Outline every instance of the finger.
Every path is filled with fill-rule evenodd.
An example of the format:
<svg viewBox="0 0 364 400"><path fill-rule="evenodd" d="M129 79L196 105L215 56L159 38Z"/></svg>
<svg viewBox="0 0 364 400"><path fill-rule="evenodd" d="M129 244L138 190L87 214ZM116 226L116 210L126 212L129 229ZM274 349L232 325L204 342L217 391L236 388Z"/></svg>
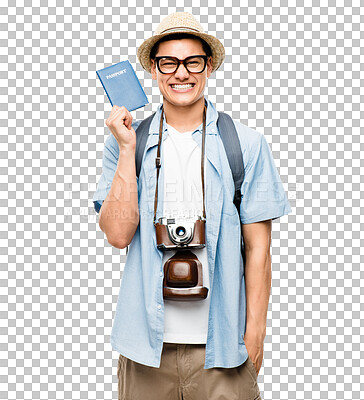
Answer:
<svg viewBox="0 0 364 400"><path fill-rule="evenodd" d="M118 107L114 109L115 110L111 112L108 118L108 122L111 123L119 114L124 112L124 108L123 107L119 107L115 106ZM113 109L114 107L115 107L114 105Z"/></svg>
<svg viewBox="0 0 364 400"><path fill-rule="evenodd" d="M130 112L126 109L126 117L124 121L125 125L127 126L130 131L131 128L132 120L133 118Z"/></svg>
<svg viewBox="0 0 364 400"><path fill-rule="evenodd" d="M121 119L119 120L124 121L124 125L127 126L131 123L132 117L130 113L125 107L122 107L118 109L113 116L109 118L109 123L115 122L116 119Z"/></svg>
<svg viewBox="0 0 364 400"><path fill-rule="evenodd" d="M125 118L124 119L124 123L127 128L128 129L130 130L131 129L132 121L132 117L130 113L128 112Z"/></svg>
<svg viewBox="0 0 364 400"><path fill-rule="evenodd" d="M114 105L111 110L111 111L109 115L109 117L113 116L120 108L119 106L115 105Z"/></svg>
<svg viewBox="0 0 364 400"><path fill-rule="evenodd" d="M129 130L131 129L132 125L132 119L131 117L128 121L128 125L127 126Z"/></svg>
<svg viewBox="0 0 364 400"><path fill-rule="evenodd" d="M108 127L111 123L115 122L115 119L119 118L120 114L123 114L124 112L125 111L121 108L118 108L111 116L111 113L105 122ZM122 116L121 121L125 119L126 118Z"/></svg>
<svg viewBox="0 0 364 400"><path fill-rule="evenodd" d="M109 125L109 124L113 118L120 108L121 107L119 107L115 105L112 108L110 113L107 119L105 119L105 124L108 125Z"/></svg>

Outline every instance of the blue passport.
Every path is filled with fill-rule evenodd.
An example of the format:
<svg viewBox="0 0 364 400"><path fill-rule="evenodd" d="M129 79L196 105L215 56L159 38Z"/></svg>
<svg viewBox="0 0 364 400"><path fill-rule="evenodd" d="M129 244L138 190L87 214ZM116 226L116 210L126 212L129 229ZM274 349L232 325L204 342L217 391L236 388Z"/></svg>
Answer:
<svg viewBox="0 0 364 400"><path fill-rule="evenodd" d="M97 71L96 72L102 84L112 106L116 105L120 107L125 106L130 111L137 109L144 106L149 103L148 99L132 66L128 60L126 60Z"/></svg>

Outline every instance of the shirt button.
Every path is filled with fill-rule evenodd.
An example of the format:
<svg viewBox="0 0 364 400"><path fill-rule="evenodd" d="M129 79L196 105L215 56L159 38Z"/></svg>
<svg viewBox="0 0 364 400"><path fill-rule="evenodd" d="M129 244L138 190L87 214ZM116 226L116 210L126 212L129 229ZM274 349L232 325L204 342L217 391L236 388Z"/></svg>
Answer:
<svg viewBox="0 0 364 400"><path fill-rule="evenodd" d="M161 305L159 303L157 307L159 309L161 309Z"/></svg>

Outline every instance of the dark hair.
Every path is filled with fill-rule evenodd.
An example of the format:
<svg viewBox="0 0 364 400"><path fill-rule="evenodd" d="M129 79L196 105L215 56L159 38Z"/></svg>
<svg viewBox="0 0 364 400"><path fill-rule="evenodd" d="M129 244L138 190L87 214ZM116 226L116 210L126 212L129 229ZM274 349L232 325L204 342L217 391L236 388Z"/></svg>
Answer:
<svg viewBox="0 0 364 400"><path fill-rule="evenodd" d="M157 43L155 43L151 50L150 55L150 59L154 59L158 51L160 43L171 40L178 40L186 38L190 38L200 40L201 44L202 44L203 50L206 54L208 56L212 56L212 52L210 47L207 43L207 42L202 39L201 38L191 34L183 32L182 33L178 32L171 34L161 38Z"/></svg>

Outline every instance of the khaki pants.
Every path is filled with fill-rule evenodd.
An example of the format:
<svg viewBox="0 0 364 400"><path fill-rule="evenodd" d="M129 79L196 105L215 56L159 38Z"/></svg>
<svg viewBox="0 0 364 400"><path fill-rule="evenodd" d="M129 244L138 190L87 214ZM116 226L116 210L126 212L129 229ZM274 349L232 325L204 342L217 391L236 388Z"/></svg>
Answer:
<svg viewBox="0 0 364 400"><path fill-rule="evenodd" d="M255 368L249 357L246 362L236 368L220 368L204 369L205 355L205 344L186 344L164 343L162 353L160 368L150 367L133 361L120 354L117 367L118 383L118 400L241 400L261 400Z"/></svg>

